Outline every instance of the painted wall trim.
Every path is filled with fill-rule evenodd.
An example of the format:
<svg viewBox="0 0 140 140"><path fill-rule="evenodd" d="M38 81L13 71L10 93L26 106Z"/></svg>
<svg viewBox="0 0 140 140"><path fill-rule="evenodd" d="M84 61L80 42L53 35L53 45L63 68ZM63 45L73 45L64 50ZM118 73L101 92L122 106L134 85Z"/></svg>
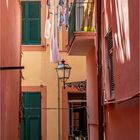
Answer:
<svg viewBox="0 0 140 140"><path fill-rule="evenodd" d="M42 45L22 45L22 51L46 51L46 46Z"/></svg>
<svg viewBox="0 0 140 140"><path fill-rule="evenodd" d="M22 86L22 92L41 92L41 100L42 98L41 103L41 107L44 108L46 108L47 104L46 100L47 102L47 94L46 96L47 92L46 91L47 87L45 86ZM43 110L41 110L41 115L42 113L41 118L41 122L42 130L41 132L42 136L42 140L47 140L47 109L46 112L43 108Z"/></svg>

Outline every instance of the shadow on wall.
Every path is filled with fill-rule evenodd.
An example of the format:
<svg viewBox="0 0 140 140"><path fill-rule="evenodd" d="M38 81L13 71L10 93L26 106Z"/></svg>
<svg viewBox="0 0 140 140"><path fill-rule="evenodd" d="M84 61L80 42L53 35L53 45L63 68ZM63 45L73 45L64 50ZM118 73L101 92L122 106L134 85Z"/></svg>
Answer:
<svg viewBox="0 0 140 140"><path fill-rule="evenodd" d="M129 21L129 9L128 0L122 0L124 1L116 0L115 1L115 5L116 19L117 27L115 32L114 33L114 43L116 47L116 51L117 61L123 63L125 62L125 58L127 62L128 61L129 61L131 57L130 50L130 38Z"/></svg>
<svg viewBox="0 0 140 140"><path fill-rule="evenodd" d="M131 54L130 53L130 37L129 16L129 3L128 5L129 0L122 0L124 1L117 0L113 0L107 1L109 0L104 0L104 5L105 15L105 30L108 31L110 25L109 24L109 18L113 18L113 21L111 26L114 26L113 31L113 41L116 48L115 47L116 53L117 61L121 63L124 63L126 58L127 61L130 61ZM114 9L114 13L113 11Z"/></svg>

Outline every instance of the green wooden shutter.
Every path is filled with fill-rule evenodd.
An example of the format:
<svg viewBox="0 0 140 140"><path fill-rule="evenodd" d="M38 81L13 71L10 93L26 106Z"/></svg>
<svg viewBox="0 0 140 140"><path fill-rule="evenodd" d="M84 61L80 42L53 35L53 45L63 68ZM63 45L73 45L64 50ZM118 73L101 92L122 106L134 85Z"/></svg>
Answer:
<svg viewBox="0 0 140 140"><path fill-rule="evenodd" d="M23 1L22 4L22 10L23 8L22 13L23 11L22 16L22 44L41 44L41 26L40 21L41 23L40 19L41 15L41 8L40 10L41 5L40 1Z"/></svg>
<svg viewBox="0 0 140 140"><path fill-rule="evenodd" d="M21 128L21 140L41 140L41 94L39 93L40 92L30 93L27 92L23 94L22 102L23 108L23 116Z"/></svg>
<svg viewBox="0 0 140 140"><path fill-rule="evenodd" d="M22 2L22 44L27 44L27 38L26 40L27 35L25 34L27 34L26 27L27 26L26 23L26 3L24 2Z"/></svg>
<svg viewBox="0 0 140 140"><path fill-rule="evenodd" d="M28 9L28 15L29 13L28 18L29 18L28 22L29 36L29 43L32 44L40 44L40 39L41 41L40 36L40 2L38 1L36 2L29 2Z"/></svg>

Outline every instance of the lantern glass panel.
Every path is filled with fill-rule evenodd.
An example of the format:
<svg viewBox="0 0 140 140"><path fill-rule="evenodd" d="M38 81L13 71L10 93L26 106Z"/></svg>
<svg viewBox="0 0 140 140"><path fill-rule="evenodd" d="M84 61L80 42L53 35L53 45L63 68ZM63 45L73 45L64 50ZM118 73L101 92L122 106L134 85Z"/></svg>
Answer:
<svg viewBox="0 0 140 140"><path fill-rule="evenodd" d="M56 69L57 71L58 77L59 79L63 79L64 77L64 69Z"/></svg>
<svg viewBox="0 0 140 140"><path fill-rule="evenodd" d="M65 78L68 79L70 75L70 70L71 69L67 68L65 70Z"/></svg>

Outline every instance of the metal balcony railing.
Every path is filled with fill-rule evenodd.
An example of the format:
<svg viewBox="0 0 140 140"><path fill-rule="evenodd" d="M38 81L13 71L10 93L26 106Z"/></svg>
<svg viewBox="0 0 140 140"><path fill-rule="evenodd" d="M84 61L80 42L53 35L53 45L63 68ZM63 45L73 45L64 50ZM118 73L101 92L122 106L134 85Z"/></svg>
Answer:
<svg viewBox="0 0 140 140"><path fill-rule="evenodd" d="M73 32L93 32L94 30L94 10L95 12L94 7L94 2L86 2L83 0L74 0L74 2L73 2L69 18L69 23L68 36L68 40L69 42L72 36Z"/></svg>

